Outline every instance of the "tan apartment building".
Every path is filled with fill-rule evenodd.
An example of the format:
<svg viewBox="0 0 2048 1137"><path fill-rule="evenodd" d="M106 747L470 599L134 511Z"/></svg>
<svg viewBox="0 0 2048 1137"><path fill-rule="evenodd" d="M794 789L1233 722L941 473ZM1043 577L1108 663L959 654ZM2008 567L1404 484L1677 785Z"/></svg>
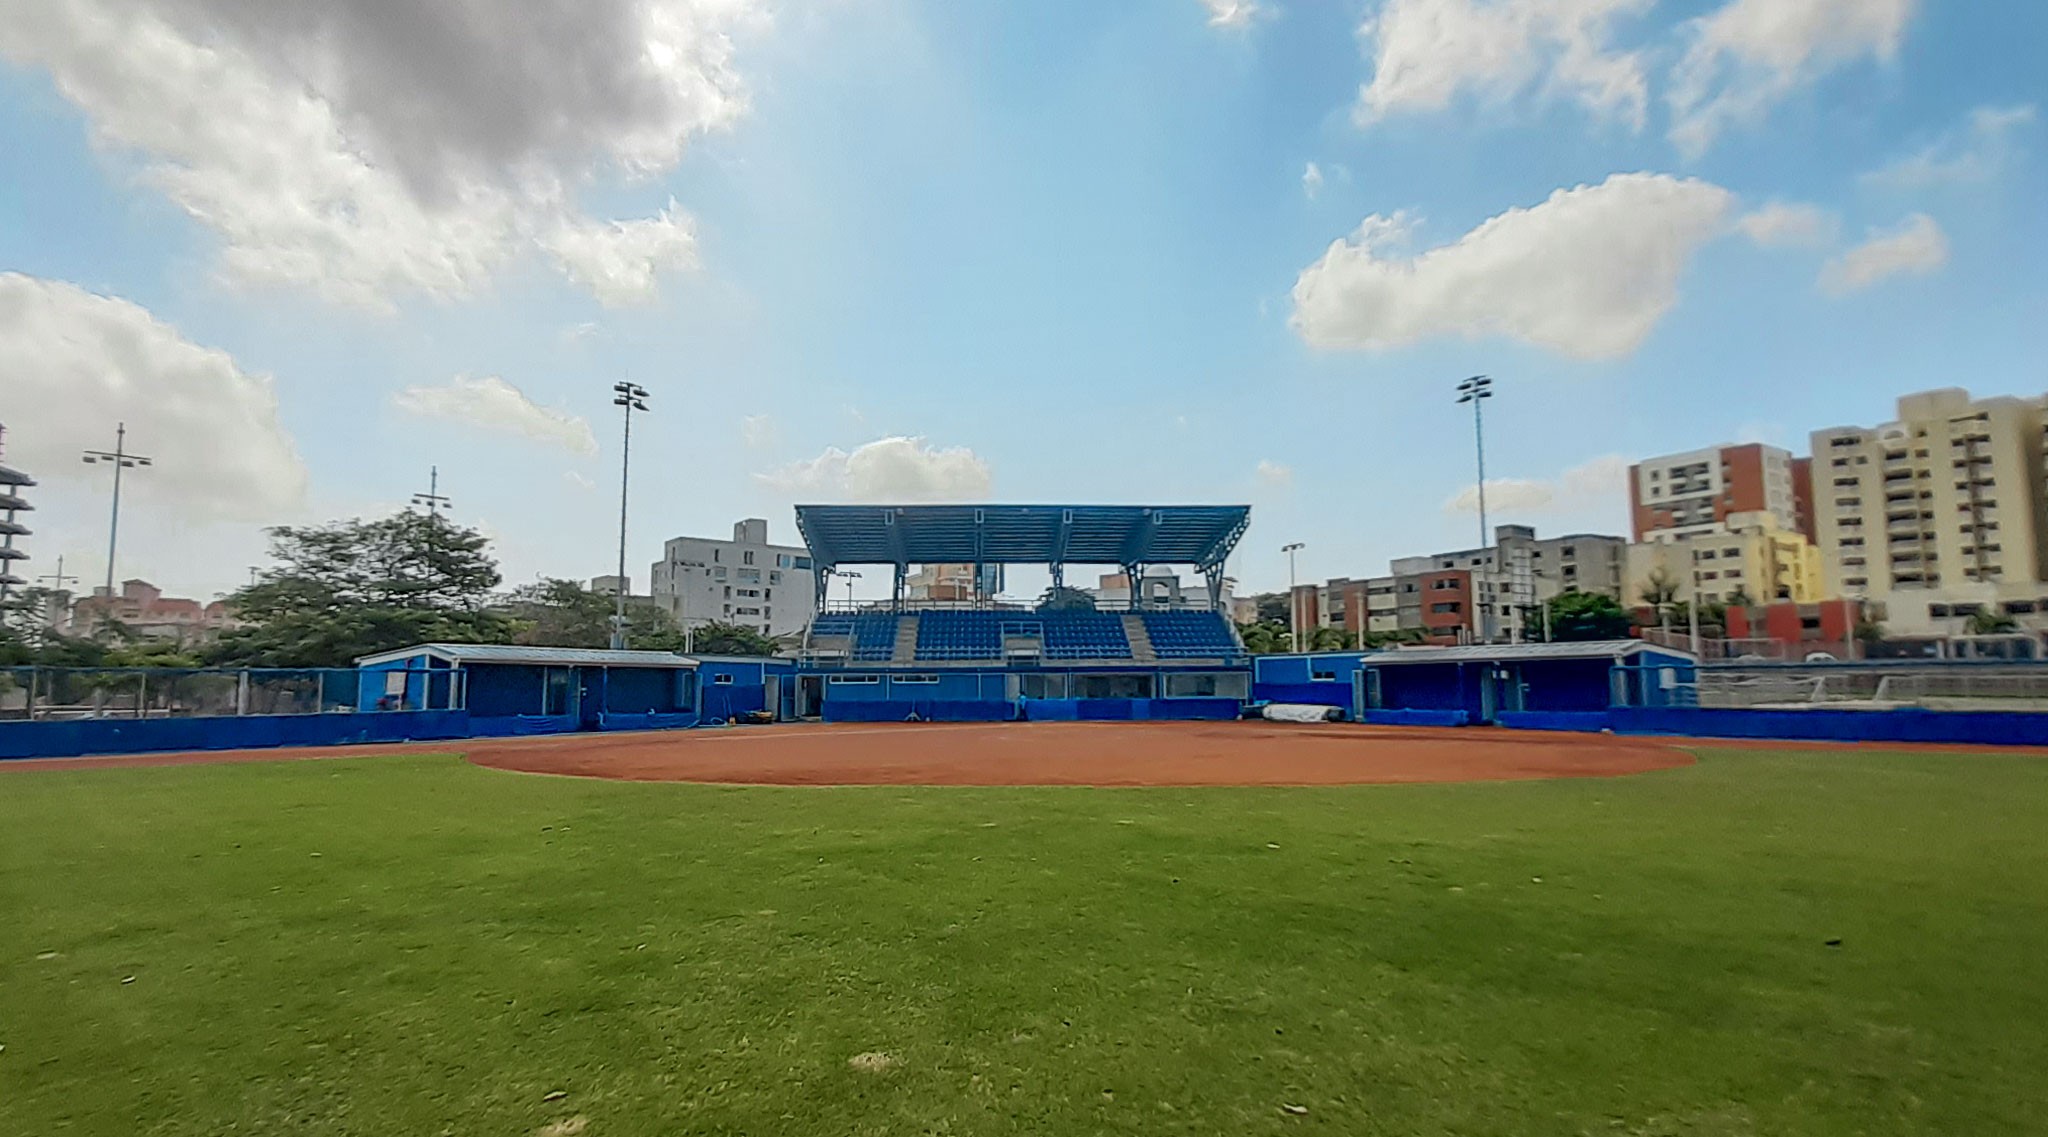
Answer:
<svg viewBox="0 0 2048 1137"><path fill-rule="evenodd" d="M1779 515L1766 511L1731 514L1708 531L1663 530L1627 548L1625 606L1642 606L1659 581L1668 582L1676 591L1675 600L1691 601L1696 588L1699 601L1708 604L1748 603L1762 605L1780 601L1814 604L1829 594L1820 551L1803 534L1783 527Z"/></svg>
<svg viewBox="0 0 2048 1137"><path fill-rule="evenodd" d="M1969 617L1983 610L2009 614L2030 627L2048 626L2048 465L2044 465L2044 432L2048 427L2048 397L1973 398L1963 389L1949 388L1900 397L1896 421L1873 427L1836 427L1812 434L1817 535L1830 585L1845 596L1876 602L1889 631L1904 634L1961 631Z"/></svg>

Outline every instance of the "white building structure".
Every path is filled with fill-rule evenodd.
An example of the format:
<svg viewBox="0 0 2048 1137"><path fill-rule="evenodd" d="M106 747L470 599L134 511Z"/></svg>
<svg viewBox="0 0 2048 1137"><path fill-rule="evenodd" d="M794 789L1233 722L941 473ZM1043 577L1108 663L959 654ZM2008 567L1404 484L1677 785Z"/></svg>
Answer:
<svg viewBox="0 0 2048 1137"><path fill-rule="evenodd" d="M734 523L732 540L697 537L676 537L665 542L663 559L651 567L652 600L685 628L712 622L735 624L775 636L799 634L815 614L816 594L812 563L806 547L770 544L766 519L747 519Z"/></svg>

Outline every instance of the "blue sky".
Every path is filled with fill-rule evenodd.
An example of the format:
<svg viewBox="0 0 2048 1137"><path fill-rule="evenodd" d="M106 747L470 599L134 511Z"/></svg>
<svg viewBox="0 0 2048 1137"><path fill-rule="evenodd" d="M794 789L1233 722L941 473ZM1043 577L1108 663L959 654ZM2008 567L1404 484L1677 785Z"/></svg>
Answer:
<svg viewBox="0 0 2048 1137"><path fill-rule="evenodd" d="M2048 339L2041 4L1883 0L1429 0L959 4L902 0L537 2L511 23L466 0L399 28L370 0L342 0L300 20L218 0L0 0L0 409L11 461L42 477L31 568L103 571L107 485L75 451L109 444L117 418L160 464L134 481L118 569L194 594L232 588L262 556L261 525L380 512L405 501L437 464L458 516L495 534L509 580L605 573L615 557L618 432L608 386L623 376L651 388L653 413L636 422L631 567L642 580L663 539L758 515L789 540L795 500L1249 501L1255 520L1234 570L1253 589L1285 584L1284 542L1305 540L1304 577L1378 574L1388 558L1471 543L1472 426L1450 389L1475 371L1496 377L1487 448L1495 521L1621 532L1626 459L1740 439L1802 446L1812 428L1885 419L1897 394L1937 386L2040 394Z"/></svg>

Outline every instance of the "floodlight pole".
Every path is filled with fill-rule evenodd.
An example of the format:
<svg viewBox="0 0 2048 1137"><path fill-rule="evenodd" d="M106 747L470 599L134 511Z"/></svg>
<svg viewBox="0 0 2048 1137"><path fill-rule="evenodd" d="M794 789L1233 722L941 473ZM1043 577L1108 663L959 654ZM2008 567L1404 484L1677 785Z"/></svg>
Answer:
<svg viewBox="0 0 2048 1137"><path fill-rule="evenodd" d="M626 561L631 422L634 411L646 411L647 390L629 382L621 382L614 385L614 405L622 407L624 421L621 469L621 494L617 591L615 595L615 611L610 643L613 650L622 650L627 647L626 628L626 601L628 589Z"/></svg>
<svg viewBox="0 0 2048 1137"><path fill-rule="evenodd" d="M1301 651L1296 573L1296 554L1305 547L1305 543L1294 542L1283 546L1282 551L1288 556L1290 586L1288 595L1289 611L1290 647L1296 653Z"/></svg>
<svg viewBox="0 0 2048 1137"><path fill-rule="evenodd" d="M125 422L117 423L117 444L114 451L87 450L83 452L83 462L87 464L111 463L114 468L109 546L106 570L106 594L110 601L114 594L115 556L117 547L122 477L124 468L152 466L152 458L131 454L125 450Z"/></svg>

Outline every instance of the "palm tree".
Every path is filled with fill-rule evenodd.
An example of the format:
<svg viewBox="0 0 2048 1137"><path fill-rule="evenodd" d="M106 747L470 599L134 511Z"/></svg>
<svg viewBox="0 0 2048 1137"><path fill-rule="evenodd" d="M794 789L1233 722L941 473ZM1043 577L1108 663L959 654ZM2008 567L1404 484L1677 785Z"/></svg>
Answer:
<svg viewBox="0 0 2048 1137"><path fill-rule="evenodd" d="M1980 609L1969 617L1966 627L1970 635L1994 635L2011 633L2018 630L2018 623L2012 616L1989 609Z"/></svg>

